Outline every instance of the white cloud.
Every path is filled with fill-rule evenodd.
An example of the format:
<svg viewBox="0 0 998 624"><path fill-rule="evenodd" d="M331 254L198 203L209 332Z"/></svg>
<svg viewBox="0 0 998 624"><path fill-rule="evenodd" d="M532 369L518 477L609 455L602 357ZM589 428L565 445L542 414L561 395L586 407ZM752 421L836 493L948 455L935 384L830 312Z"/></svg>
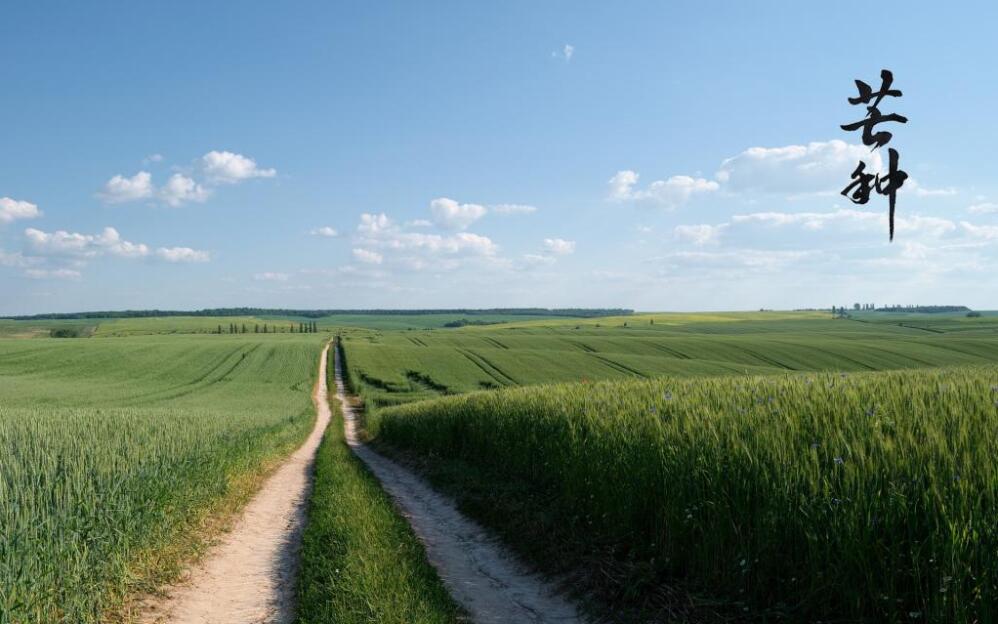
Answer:
<svg viewBox="0 0 998 624"><path fill-rule="evenodd" d="M27 266L31 263L29 259L24 257L22 254L14 252L7 252L0 248L0 266L4 267L19 268L23 268Z"/></svg>
<svg viewBox="0 0 998 624"><path fill-rule="evenodd" d="M107 227L100 236L95 239L97 245L104 248L109 254L122 257L131 258L146 257L149 253L149 249L147 245L140 243L133 243L128 241L122 240L118 232L113 228Z"/></svg>
<svg viewBox="0 0 998 624"><path fill-rule="evenodd" d="M353 255L358 261L369 264L381 264L383 261L383 255L377 252L372 251L360 248L354 248L352 251Z"/></svg>
<svg viewBox="0 0 998 624"><path fill-rule="evenodd" d="M100 235L88 235L60 230L49 233L33 228L26 229L25 234L32 252L36 255L45 256L70 256L83 258L99 256L106 253L124 257L140 257L148 255L150 249L145 245L122 240L117 230L106 226Z"/></svg>
<svg viewBox="0 0 998 624"><path fill-rule="evenodd" d="M451 236L444 236L433 234L399 232L380 241L379 244L388 249L407 251L423 251L435 254L437 253L450 254L470 253L474 255L492 255L496 250L496 246L488 237L466 232L457 233Z"/></svg>
<svg viewBox="0 0 998 624"><path fill-rule="evenodd" d="M263 272L261 273L257 273L253 275L253 279L257 281L276 281L285 282L290 279L290 274L279 272Z"/></svg>
<svg viewBox="0 0 998 624"><path fill-rule="evenodd" d="M107 255L126 258L141 258L155 256L168 262L205 262L209 260L208 252L195 250L187 247L160 247L153 252L146 244L127 241L122 239L118 231L112 227L107 227L99 234L93 235L74 233L61 230L49 233L29 227L25 232L31 255L42 257L69 257L83 260Z"/></svg>
<svg viewBox="0 0 998 624"><path fill-rule="evenodd" d="M831 224L837 224L862 229L887 229L888 219L886 211L880 212L863 211L852 209L840 209L830 212L763 212L735 215L730 219L734 224L759 223L777 227L792 225L798 225L808 230L820 230ZM914 215L896 218L896 226L899 232L920 233L937 237L953 232L957 227L952 221L940 218Z"/></svg>
<svg viewBox="0 0 998 624"><path fill-rule="evenodd" d="M206 176L213 182L231 184L254 178L268 178L276 176L276 169L261 169L252 158L226 151L211 151L201 157L201 166Z"/></svg>
<svg viewBox="0 0 998 624"><path fill-rule="evenodd" d="M567 255L573 253L575 250L576 245L575 241L570 241L558 238L546 238L543 242L545 250L550 253L557 255Z"/></svg>
<svg viewBox="0 0 998 624"><path fill-rule="evenodd" d="M476 260L494 265L505 261L497 257L498 246L488 237L468 232L459 232L446 235L421 231L413 231L414 223L401 226L384 214L365 214L361 215L354 241L356 248L353 253L358 261L374 264L384 263L387 267L410 271L436 270L441 271L450 271Z"/></svg>
<svg viewBox="0 0 998 624"><path fill-rule="evenodd" d="M375 236L383 232L388 231L394 228L394 224L388 216L382 213L376 215L367 213L363 213L360 218L360 222L358 226L358 231L366 235Z"/></svg>
<svg viewBox="0 0 998 624"><path fill-rule="evenodd" d="M145 165L153 163L159 163L163 161L164 157L158 153L154 153L144 158L142 162Z"/></svg>
<svg viewBox="0 0 998 624"><path fill-rule="evenodd" d="M156 250L156 255L164 261L172 263L201 263L210 261L210 255L208 251L197 250L187 247L161 247Z"/></svg>
<svg viewBox="0 0 998 624"><path fill-rule="evenodd" d="M733 157L723 161L716 177L726 191L801 194L840 192L849 183L850 177L860 160L867 162L867 171L875 173L881 170L880 152L871 152L863 146L848 144L840 139L826 142L812 142L805 145L792 145L772 148L752 147Z"/></svg>
<svg viewBox="0 0 998 624"><path fill-rule="evenodd" d="M79 279L81 275L80 271L64 268L59 269L28 269L23 273L28 277L34 279L50 279L73 280Z"/></svg>
<svg viewBox="0 0 998 624"><path fill-rule="evenodd" d="M953 196L959 192L954 188L943 188L935 189L923 187L916 179L910 177L905 182L900 192L910 192L919 197Z"/></svg>
<svg viewBox="0 0 998 624"><path fill-rule="evenodd" d="M397 251L416 251L451 254L469 253L483 255L491 255L498 249L488 237L466 232L461 232L448 236L418 232L410 232L402 230L389 218L384 214L374 215L365 213L361 215L361 221L358 227L361 243L366 247L378 247L382 249Z"/></svg>
<svg viewBox="0 0 998 624"><path fill-rule="evenodd" d="M461 204L449 198L441 197L431 201L430 208L434 221L442 227L449 229L463 230L486 214L487 210L484 206L476 204Z"/></svg>
<svg viewBox="0 0 998 624"><path fill-rule="evenodd" d="M771 271L799 261L815 252L807 251L784 251L749 249L716 252L696 251L681 251L672 253L660 258L653 258L648 261L656 263L663 261L669 266L676 269L696 267L707 268L711 267L726 270L733 268L737 268L764 271Z"/></svg>
<svg viewBox="0 0 998 624"><path fill-rule="evenodd" d="M418 219L407 222L406 225L408 227L423 228L432 227L433 223L431 221L423 219Z"/></svg>
<svg viewBox="0 0 998 624"><path fill-rule="evenodd" d="M717 243L722 232L729 227L727 223L716 225L705 224L691 225L679 225L674 228L674 234L678 239L689 242L695 245L700 246Z"/></svg>
<svg viewBox="0 0 998 624"><path fill-rule="evenodd" d="M618 172L607 181L610 187L609 198L616 200L624 200L629 199L632 193L633 186L637 183L639 176L636 172L629 170L623 170Z"/></svg>
<svg viewBox="0 0 998 624"><path fill-rule="evenodd" d="M120 174L113 177L105 184L104 189L99 195L106 203L122 203L149 198L153 196L154 190L150 172L141 171L130 178L126 178Z"/></svg>
<svg viewBox="0 0 998 624"><path fill-rule="evenodd" d="M0 223L9 223L18 219L31 219L39 217L43 215L36 205L26 201L20 201L7 197L0 197Z"/></svg>
<svg viewBox="0 0 998 624"><path fill-rule="evenodd" d="M189 202L196 202L200 203L206 201L210 195L210 190L197 183L191 178L178 173L172 175L164 186L159 190L159 196L163 202L171 206L176 207Z"/></svg>
<svg viewBox="0 0 998 624"><path fill-rule="evenodd" d="M805 229L812 230L820 230L830 223L860 223L879 224L883 216L879 213L849 209L839 209L832 212L788 212L770 211L736 215L731 218L733 223L758 223L777 227L791 225L799 225Z"/></svg>
<svg viewBox="0 0 998 624"><path fill-rule="evenodd" d="M998 226L986 225L977 225L964 221L960 223L961 228L969 235L976 238L980 238L988 240L998 240Z"/></svg>
<svg viewBox="0 0 998 624"><path fill-rule="evenodd" d="M329 226L321 226L323 227L316 228L310 231L310 234L314 236L329 237L334 237L338 236L337 230Z"/></svg>
<svg viewBox="0 0 998 624"><path fill-rule="evenodd" d="M986 202L970 205L968 209L969 212L977 214L998 213L998 203Z"/></svg>
<svg viewBox="0 0 998 624"><path fill-rule="evenodd" d="M620 201L629 200L650 202L669 209L675 208L686 202L694 194L712 192L719 190L719 184L713 181L683 175L673 176L665 180L654 181L644 189L635 189L640 175L630 170L623 170L617 172L608 182L610 189L610 199Z"/></svg>
<svg viewBox="0 0 998 624"><path fill-rule="evenodd" d="M504 215L525 214L530 214L535 212L538 210L535 206L520 204L498 204L490 207L491 211L496 214Z"/></svg>

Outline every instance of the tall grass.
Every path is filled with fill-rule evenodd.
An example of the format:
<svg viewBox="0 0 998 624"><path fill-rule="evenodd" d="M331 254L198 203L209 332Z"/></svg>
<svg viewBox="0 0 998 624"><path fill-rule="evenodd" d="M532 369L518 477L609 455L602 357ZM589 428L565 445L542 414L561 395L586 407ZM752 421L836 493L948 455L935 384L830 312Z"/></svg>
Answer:
<svg viewBox="0 0 998 624"><path fill-rule="evenodd" d="M193 554L206 518L246 499L265 465L289 452L306 436L315 415L308 395L321 345L319 338L148 338L0 341L0 623L101 623L132 592L147 589L177 570L182 559Z"/></svg>
<svg viewBox="0 0 998 624"><path fill-rule="evenodd" d="M461 461L497 478L527 483L542 502L523 512L556 519L546 540L584 539L643 566L650 582L623 594L636 603L659 584L677 580L755 613L777 610L793 620L980 622L998 621L998 387L998 370L992 368L852 374L807 374L773 377L672 379L544 386L471 394L380 410L368 416L370 431L382 441L442 462Z"/></svg>

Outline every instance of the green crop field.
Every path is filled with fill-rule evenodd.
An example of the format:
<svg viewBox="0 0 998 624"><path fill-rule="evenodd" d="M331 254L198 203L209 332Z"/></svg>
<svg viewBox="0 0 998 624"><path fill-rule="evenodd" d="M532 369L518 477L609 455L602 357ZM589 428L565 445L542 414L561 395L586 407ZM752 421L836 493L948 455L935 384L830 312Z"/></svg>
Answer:
<svg viewBox="0 0 998 624"><path fill-rule="evenodd" d="M998 516L998 484L993 432L998 426L998 337L994 318L919 316L903 318L831 319L825 314L747 313L691 315L646 315L414 332L353 332L343 335L350 382L367 404L369 436L384 450L408 460L542 569L569 577L603 606L661 616L677 606L669 591L698 596L689 603L713 605L726 615L809 621L836 613L846 621L993 621L998 615L998 567L989 556L998 544L998 527L984 519Z"/></svg>
<svg viewBox="0 0 998 624"><path fill-rule="evenodd" d="M440 399L380 410L369 416L370 431L378 440L436 461L437 481L486 522L517 544L522 555L554 573L567 573L556 564L592 571L576 587L628 605L656 602L661 588L680 587L737 605L739 614L795 621L825 620L832 613L838 621L990 622L998 618L998 524L998 368L880 373L811 373L757 377L678 378L529 387Z"/></svg>
<svg viewBox="0 0 998 624"><path fill-rule="evenodd" d="M735 314L637 315L629 317L576 320L550 320L495 326L404 332L350 332L344 338L351 383L373 408L450 394L529 384L608 379L774 373L829 370L866 371L998 363L998 332L993 318L965 319L950 331L946 323L934 332L906 325L827 319L827 315L814 313L743 313Z"/></svg>
<svg viewBox="0 0 998 624"><path fill-rule="evenodd" d="M21 623L100 622L129 594L148 588L178 572L177 563L193 554L190 538L202 532L209 516L235 508L248 496L268 463L285 455L305 437L315 417L310 398L322 336L309 334L258 336L144 336L128 338L0 340L0 482L0 621Z"/></svg>

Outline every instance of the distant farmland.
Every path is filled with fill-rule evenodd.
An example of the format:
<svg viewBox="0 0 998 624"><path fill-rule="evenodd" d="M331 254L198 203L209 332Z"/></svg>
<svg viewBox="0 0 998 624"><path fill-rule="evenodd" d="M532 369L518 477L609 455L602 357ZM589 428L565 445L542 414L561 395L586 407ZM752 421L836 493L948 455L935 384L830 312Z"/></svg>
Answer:
<svg viewBox="0 0 998 624"><path fill-rule="evenodd" d="M784 373L795 371L867 371L998 363L998 317L868 322L833 320L820 313L742 313L691 315L640 315L602 319L533 321L494 326L420 332L350 332L344 336L351 383L374 407L477 390L544 383L590 380L715 375Z"/></svg>

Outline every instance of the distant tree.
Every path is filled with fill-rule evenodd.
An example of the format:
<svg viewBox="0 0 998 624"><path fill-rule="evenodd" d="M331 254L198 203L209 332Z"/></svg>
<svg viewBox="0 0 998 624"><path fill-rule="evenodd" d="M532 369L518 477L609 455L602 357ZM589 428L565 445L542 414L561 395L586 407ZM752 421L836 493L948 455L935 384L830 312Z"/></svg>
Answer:
<svg viewBox="0 0 998 624"><path fill-rule="evenodd" d="M242 333L245 334L247 333L247 328L246 324L242 324Z"/></svg>
<svg viewBox="0 0 998 624"><path fill-rule="evenodd" d="M217 332L220 336L222 333L222 326L223 325L219 324L217 330Z"/></svg>
<svg viewBox="0 0 998 624"><path fill-rule="evenodd" d="M255 324L254 327L254 333L259 333L260 329L259 324Z"/></svg>
<svg viewBox="0 0 998 624"><path fill-rule="evenodd" d="M859 303L854 303L854 310L858 311L862 308L861 307Z"/></svg>
<svg viewBox="0 0 998 624"><path fill-rule="evenodd" d="M268 328L267 324L264 324L263 327L263 333L268 333Z"/></svg>

